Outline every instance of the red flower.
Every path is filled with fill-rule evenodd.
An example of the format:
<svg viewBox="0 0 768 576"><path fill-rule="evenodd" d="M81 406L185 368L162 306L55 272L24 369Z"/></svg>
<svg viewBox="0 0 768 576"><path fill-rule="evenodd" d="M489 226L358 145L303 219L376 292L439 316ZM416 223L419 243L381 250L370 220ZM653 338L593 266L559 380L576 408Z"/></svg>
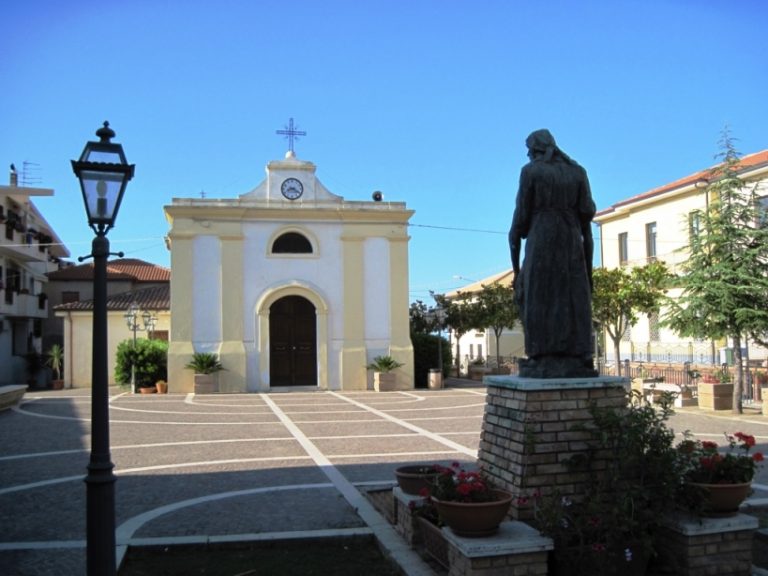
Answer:
<svg viewBox="0 0 768 576"><path fill-rule="evenodd" d="M752 459L756 462L763 462L764 460L764 456L761 452L757 452L752 455Z"/></svg>
<svg viewBox="0 0 768 576"><path fill-rule="evenodd" d="M472 486L469 484L463 483L458 485L457 484L456 489L459 494L463 496L468 496L472 491Z"/></svg>
<svg viewBox="0 0 768 576"><path fill-rule="evenodd" d="M717 450L718 446L718 444L712 441L702 441L702 448L705 450Z"/></svg>

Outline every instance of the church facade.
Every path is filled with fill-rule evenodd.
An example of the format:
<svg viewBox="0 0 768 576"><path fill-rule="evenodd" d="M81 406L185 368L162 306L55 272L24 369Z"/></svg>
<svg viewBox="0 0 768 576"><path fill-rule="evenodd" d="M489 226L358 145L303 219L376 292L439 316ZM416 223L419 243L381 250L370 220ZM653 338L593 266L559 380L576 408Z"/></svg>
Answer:
<svg viewBox="0 0 768 576"><path fill-rule="evenodd" d="M275 388L290 387L330 390L364 390L371 387L372 376L365 367L377 356L389 355L405 365L396 371L398 389L413 389L413 351L409 336L408 299L408 222L413 213L401 202L383 202L379 196L372 201L349 201L328 191L316 177L316 166L289 151L283 159L267 163L265 180L254 189L235 199L175 199L164 208L170 228L168 236L171 253L171 322L168 363L168 379L170 392L193 392L193 372L185 367L195 352L215 352L226 370L219 373L219 391L225 393L265 392Z"/></svg>

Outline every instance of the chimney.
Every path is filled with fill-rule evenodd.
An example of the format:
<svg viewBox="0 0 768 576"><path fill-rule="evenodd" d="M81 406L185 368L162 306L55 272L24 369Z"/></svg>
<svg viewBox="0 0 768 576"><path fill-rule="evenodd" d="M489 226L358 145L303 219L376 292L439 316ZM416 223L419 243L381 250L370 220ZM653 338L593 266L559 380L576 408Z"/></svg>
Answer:
<svg viewBox="0 0 768 576"><path fill-rule="evenodd" d="M14 164L12 163L10 166L10 186L13 187L17 187L18 185L18 175Z"/></svg>

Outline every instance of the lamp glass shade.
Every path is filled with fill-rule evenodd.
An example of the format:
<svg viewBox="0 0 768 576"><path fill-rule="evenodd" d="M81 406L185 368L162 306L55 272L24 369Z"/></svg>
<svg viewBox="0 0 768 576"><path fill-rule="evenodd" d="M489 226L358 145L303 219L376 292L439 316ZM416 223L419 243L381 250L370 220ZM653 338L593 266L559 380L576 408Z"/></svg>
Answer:
<svg viewBox="0 0 768 576"><path fill-rule="evenodd" d="M80 173L79 177L89 223L94 224L102 224L112 226L117 214L124 189L128 179L126 173L108 171L104 172L84 169Z"/></svg>

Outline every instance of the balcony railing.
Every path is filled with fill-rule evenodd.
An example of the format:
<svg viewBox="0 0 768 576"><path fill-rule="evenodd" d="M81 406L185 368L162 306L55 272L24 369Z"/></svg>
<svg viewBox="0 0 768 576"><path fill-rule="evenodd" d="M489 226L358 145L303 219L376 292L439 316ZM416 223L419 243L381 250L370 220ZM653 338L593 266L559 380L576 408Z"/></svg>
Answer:
<svg viewBox="0 0 768 576"><path fill-rule="evenodd" d="M18 317L45 318L48 316L48 304L46 296L21 293L17 293L11 290L0 290L0 313L10 316Z"/></svg>
<svg viewBox="0 0 768 576"><path fill-rule="evenodd" d="M44 234L41 234L31 229L23 232L19 231L6 223L0 229L0 251L5 253L12 257L21 261L48 261L48 244L52 239Z"/></svg>

